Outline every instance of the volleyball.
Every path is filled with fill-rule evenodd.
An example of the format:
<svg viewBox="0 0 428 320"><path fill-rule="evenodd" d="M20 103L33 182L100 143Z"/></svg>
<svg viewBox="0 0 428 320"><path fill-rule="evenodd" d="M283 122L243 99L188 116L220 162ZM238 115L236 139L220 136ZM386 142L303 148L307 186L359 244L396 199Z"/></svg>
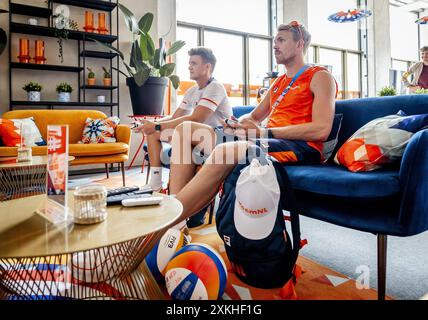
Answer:
<svg viewBox="0 0 428 320"><path fill-rule="evenodd" d="M184 247L174 255L167 265L165 275L166 287L169 294L173 299L180 300L216 300L221 298L224 292L227 281L227 270L224 262L221 256L209 245L197 243L193 243Z"/></svg>
<svg viewBox="0 0 428 320"><path fill-rule="evenodd" d="M167 230L160 240L155 246L149 253L146 258L146 263L150 271L157 281L164 281L165 269L168 263L175 253L183 247L187 242L187 240L182 231L172 228Z"/></svg>

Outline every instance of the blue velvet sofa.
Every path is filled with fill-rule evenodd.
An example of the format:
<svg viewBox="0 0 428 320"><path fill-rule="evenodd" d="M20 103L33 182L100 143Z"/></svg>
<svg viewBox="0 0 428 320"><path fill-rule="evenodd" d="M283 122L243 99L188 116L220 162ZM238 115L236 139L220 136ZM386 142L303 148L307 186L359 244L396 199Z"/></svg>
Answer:
<svg viewBox="0 0 428 320"><path fill-rule="evenodd" d="M378 259L378 291L379 299L385 299L387 242L387 235L402 236L411 236L428 230L428 128L415 134L406 148L401 163L389 168L365 173L354 173L341 166L336 165L331 158L327 164L319 165L289 165L285 166L296 194L298 207L303 215L345 227L372 233L377 235ZM357 130L365 124L376 118L397 113L401 109L408 115L428 113L428 95L408 95L403 96L368 98L336 101L336 114L344 114L336 150ZM234 115L238 117L252 111L253 106L234 107ZM163 159L167 159L171 148L166 146Z"/></svg>

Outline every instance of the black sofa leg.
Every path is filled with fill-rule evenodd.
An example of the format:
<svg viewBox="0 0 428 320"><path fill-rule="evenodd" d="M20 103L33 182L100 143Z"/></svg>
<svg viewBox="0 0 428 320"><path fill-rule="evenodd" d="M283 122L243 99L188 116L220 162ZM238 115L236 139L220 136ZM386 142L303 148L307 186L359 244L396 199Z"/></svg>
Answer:
<svg viewBox="0 0 428 320"><path fill-rule="evenodd" d="M122 162L120 163L122 174L123 186L125 186L125 169L124 162Z"/></svg>
<svg viewBox="0 0 428 320"><path fill-rule="evenodd" d="M377 237L377 244L378 254L377 258L378 280L378 300L385 300L386 288L386 275L387 253L387 235L378 234Z"/></svg>
<svg viewBox="0 0 428 320"><path fill-rule="evenodd" d="M109 178L109 172L108 163L105 163L105 170L107 178L108 180Z"/></svg>

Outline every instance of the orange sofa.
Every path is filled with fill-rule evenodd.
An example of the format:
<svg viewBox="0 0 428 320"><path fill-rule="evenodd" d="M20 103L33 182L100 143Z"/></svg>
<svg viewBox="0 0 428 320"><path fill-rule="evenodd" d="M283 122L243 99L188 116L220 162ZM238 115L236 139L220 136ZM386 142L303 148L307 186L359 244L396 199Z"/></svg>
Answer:
<svg viewBox="0 0 428 320"><path fill-rule="evenodd" d="M120 163L122 172L123 184L125 186L125 179L124 164L128 159L129 154L131 131L129 127L125 125L118 125L116 129L116 138L117 142L113 143L87 144L77 144L81 139L87 117L94 119L103 119L108 117L103 112L92 110L15 110L7 112L1 116L5 119L16 119L33 117L36 124L42 136L46 141L47 125L69 125L69 155L76 157L70 164L73 166L78 165L101 164L104 162L108 178L108 164L115 163ZM0 157L8 157L17 156L17 147L8 147L0 146ZM47 155L47 146L34 146L32 150L33 155Z"/></svg>

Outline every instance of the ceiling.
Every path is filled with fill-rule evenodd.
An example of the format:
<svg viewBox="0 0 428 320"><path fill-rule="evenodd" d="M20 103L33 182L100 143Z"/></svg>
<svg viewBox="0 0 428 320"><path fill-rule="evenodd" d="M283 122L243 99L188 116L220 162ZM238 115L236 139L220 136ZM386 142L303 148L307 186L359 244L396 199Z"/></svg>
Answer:
<svg viewBox="0 0 428 320"><path fill-rule="evenodd" d="M428 0L390 0L390 4L400 7L408 11L421 11L428 10Z"/></svg>

